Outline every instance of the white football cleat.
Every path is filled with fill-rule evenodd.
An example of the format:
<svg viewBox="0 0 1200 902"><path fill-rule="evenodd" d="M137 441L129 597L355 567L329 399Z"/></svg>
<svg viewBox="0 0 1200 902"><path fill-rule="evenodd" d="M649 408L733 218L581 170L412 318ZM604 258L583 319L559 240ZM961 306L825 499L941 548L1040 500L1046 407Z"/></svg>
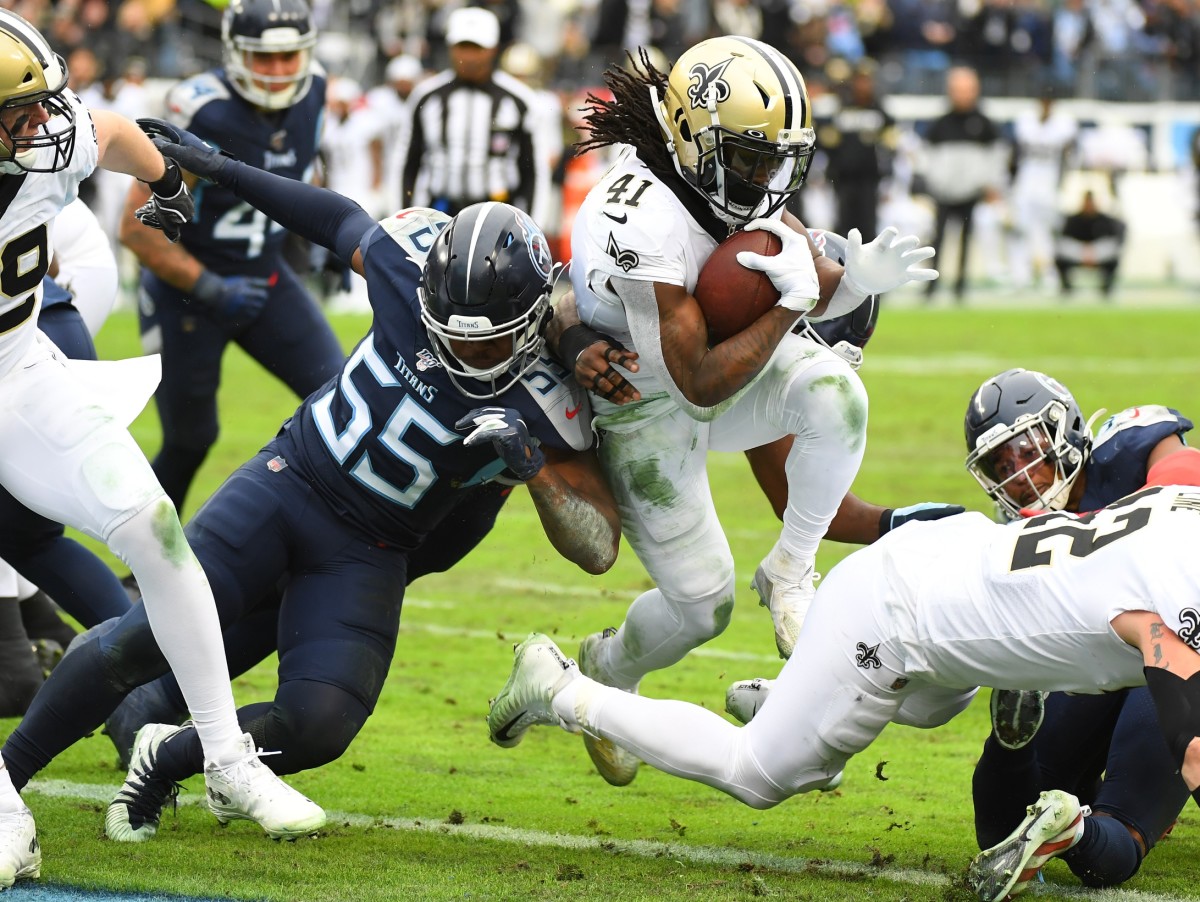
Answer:
<svg viewBox="0 0 1200 902"><path fill-rule="evenodd" d="M40 876L41 854L33 815L27 807L22 806L19 811L0 814L0 889L11 887L15 881L23 879L35 879Z"/></svg>
<svg viewBox="0 0 1200 902"><path fill-rule="evenodd" d="M760 597L760 605L768 608L773 618L776 643L781 658L786 659L790 658L803 623L816 592L815 583L821 576L815 572L811 563L796 575L783 574L773 561L777 554L774 550L758 567L750 585Z"/></svg>
<svg viewBox="0 0 1200 902"><path fill-rule="evenodd" d="M137 731L132 744L129 769L125 782L107 809L105 817L105 832L110 839L120 842L145 842L154 837L160 822L163 805L176 797L179 787L174 781L161 777L156 771L158 749L164 740L182 731L183 727L164 724L147 724Z"/></svg>
<svg viewBox="0 0 1200 902"><path fill-rule="evenodd" d="M775 681L763 678L756 678L749 680L741 680L733 683L727 688L725 711L742 724L749 724L767 698Z"/></svg>
<svg viewBox="0 0 1200 902"><path fill-rule="evenodd" d="M220 766L210 761L205 763L204 771L209 809L222 825L236 819L252 820L259 824L272 839L293 839L313 834L326 823L326 815L322 808L288 785L260 761L261 750L256 750L252 736L246 733L239 742L246 754L228 766Z"/></svg>
<svg viewBox="0 0 1200 902"><path fill-rule="evenodd" d="M509 677L499 694L491 701L487 720L491 742L505 748L515 747L530 727L537 725L565 725L553 711L552 699L567 683L579 676L579 669L573 660L567 658L550 638L541 633L533 633L514 648L514 665Z"/></svg>
<svg viewBox="0 0 1200 902"><path fill-rule="evenodd" d="M585 730L583 736L585 747L594 765L605 781L614 786L626 786L634 780L641 763L637 756L606 739L596 736ZM584 675L606 685L612 685L612 678L597 664L596 655L600 644L617 634L617 629L607 628L602 631L587 636L581 643L578 653L579 668Z"/></svg>
<svg viewBox="0 0 1200 902"><path fill-rule="evenodd" d="M997 902L1021 893L1036 876L1046 861L1070 849L1082 838L1084 818L1091 812L1087 806L1081 806L1075 796L1059 789L1041 792L1038 800L1028 807L1026 819L1002 842L982 852L972 861L967 874L968 883L982 902Z"/></svg>

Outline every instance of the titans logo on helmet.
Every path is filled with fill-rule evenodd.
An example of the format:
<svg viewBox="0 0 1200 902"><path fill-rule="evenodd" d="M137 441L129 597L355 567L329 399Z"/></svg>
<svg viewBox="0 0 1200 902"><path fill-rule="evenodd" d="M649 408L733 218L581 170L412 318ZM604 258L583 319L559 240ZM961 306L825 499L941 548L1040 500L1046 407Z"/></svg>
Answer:
<svg viewBox="0 0 1200 902"><path fill-rule="evenodd" d="M538 272L544 279L549 279L553 270L553 260L543 233L532 220L523 211L515 210L527 244L531 261Z"/></svg>

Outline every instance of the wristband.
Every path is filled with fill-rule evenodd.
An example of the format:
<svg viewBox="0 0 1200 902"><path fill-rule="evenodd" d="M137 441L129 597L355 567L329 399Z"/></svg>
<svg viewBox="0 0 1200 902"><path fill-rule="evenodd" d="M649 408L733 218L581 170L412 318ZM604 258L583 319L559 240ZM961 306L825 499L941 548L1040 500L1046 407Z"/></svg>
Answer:
<svg viewBox="0 0 1200 902"><path fill-rule="evenodd" d="M154 194L164 198L171 198L176 196L182 187L182 179L181 170L174 160L164 157L165 169L164 174L160 179L148 183L151 190Z"/></svg>
<svg viewBox="0 0 1200 902"><path fill-rule="evenodd" d="M881 538L891 530L891 518L895 509L884 509L880 516L878 528L878 535Z"/></svg>
<svg viewBox="0 0 1200 902"><path fill-rule="evenodd" d="M569 365L573 366L579 357L587 347L599 341L606 341L616 347L616 342L582 323L578 323L565 329L559 337L558 346L560 358Z"/></svg>

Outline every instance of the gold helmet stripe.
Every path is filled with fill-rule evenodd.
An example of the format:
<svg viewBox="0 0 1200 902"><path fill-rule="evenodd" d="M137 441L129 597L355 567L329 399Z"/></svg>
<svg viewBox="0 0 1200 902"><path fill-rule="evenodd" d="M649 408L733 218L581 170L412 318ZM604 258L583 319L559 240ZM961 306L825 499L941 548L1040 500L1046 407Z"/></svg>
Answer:
<svg viewBox="0 0 1200 902"><path fill-rule="evenodd" d="M805 107L807 96L802 83L798 80L796 68L779 51L767 44L756 40L740 36L730 36L731 39L748 45L759 53L775 73L777 81L784 90L784 120L786 130L803 128L808 117Z"/></svg>

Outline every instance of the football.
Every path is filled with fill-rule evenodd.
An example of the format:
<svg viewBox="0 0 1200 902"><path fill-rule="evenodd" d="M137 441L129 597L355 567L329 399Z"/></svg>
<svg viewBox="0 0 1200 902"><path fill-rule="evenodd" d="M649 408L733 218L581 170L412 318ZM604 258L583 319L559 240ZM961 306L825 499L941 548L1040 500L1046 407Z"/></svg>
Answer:
<svg viewBox="0 0 1200 902"><path fill-rule="evenodd" d="M711 344L715 345L745 329L775 305L781 295L766 274L743 266L737 261L737 253L745 251L771 256L778 254L781 249L781 239L766 230L736 231L716 247L701 270L693 294L705 316Z"/></svg>

